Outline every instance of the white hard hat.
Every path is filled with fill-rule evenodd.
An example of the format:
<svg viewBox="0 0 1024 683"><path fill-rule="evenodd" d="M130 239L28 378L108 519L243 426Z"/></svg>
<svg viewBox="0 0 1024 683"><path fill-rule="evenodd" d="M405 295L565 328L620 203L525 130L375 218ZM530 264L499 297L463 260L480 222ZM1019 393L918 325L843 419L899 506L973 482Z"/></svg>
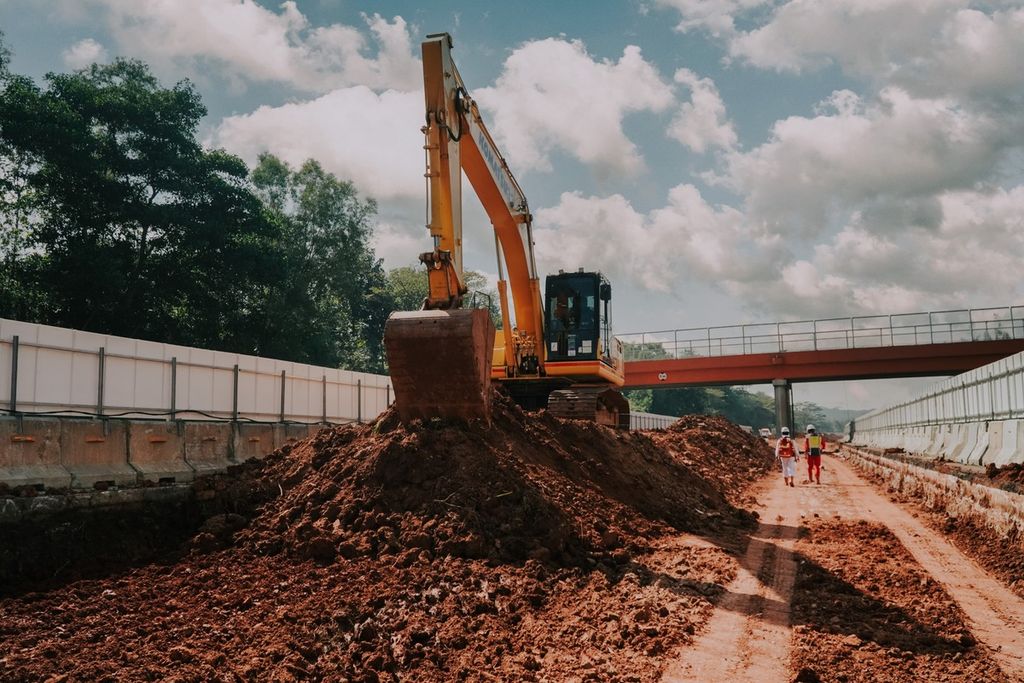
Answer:
<svg viewBox="0 0 1024 683"><path fill-rule="evenodd" d="M789 435L790 433L790 429L787 427L783 427L781 430L781 434L785 435Z"/></svg>
<svg viewBox="0 0 1024 683"><path fill-rule="evenodd" d="M806 431L815 431L815 428L813 424L808 424L806 428Z"/></svg>

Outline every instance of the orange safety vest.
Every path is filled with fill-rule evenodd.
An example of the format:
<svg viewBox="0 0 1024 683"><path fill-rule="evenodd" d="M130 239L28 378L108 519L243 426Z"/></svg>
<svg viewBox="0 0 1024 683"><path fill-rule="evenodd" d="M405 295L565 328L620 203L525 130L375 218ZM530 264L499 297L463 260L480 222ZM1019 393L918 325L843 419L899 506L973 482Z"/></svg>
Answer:
<svg viewBox="0 0 1024 683"><path fill-rule="evenodd" d="M792 457L795 455L793 442L789 438L784 438L779 440L778 444L779 448L779 457Z"/></svg>

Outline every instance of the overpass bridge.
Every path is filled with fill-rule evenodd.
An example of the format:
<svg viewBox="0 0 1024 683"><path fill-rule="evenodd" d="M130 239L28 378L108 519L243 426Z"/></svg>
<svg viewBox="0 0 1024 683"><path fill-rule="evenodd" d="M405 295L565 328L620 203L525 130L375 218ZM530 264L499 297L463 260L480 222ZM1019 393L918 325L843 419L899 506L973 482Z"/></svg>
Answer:
<svg viewBox="0 0 1024 683"><path fill-rule="evenodd" d="M993 308L969 309L679 329L632 333L618 336L624 343L626 388L760 384L772 384L775 391L777 425L792 424L792 383L799 382L956 375L977 368L1024 350L1024 305Z"/></svg>

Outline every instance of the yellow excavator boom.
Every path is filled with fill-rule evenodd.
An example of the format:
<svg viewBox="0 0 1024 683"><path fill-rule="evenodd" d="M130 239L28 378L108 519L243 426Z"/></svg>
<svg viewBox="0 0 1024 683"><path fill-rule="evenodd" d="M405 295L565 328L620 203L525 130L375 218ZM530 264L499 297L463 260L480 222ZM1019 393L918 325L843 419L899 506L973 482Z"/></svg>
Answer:
<svg viewBox="0 0 1024 683"><path fill-rule="evenodd" d="M551 364L554 380L547 378L546 360L550 351L563 350L570 341L575 355L577 336L561 330L558 343L545 343L545 312L534 253L532 219L526 197L492 138L451 57L452 39L447 33L430 35L422 44L425 106L424 143L432 250L419 255L428 270L429 289L422 311L394 313L385 327L385 343L397 407L403 419L438 417L489 418L488 386L493 376L541 398L544 406L551 390L573 384L579 391L557 404L561 407L571 403L584 413L587 404L613 405L606 395L592 399L583 384L592 383L598 389L622 383L621 360L592 353L602 342L580 341L581 357ZM493 226L498 266L498 290L502 320L499 343L494 345L495 330L486 311L461 309L467 289L464 279L461 192L464 172ZM597 298L596 288L586 304L592 312ZM594 283L602 280L600 274L588 274Z"/></svg>

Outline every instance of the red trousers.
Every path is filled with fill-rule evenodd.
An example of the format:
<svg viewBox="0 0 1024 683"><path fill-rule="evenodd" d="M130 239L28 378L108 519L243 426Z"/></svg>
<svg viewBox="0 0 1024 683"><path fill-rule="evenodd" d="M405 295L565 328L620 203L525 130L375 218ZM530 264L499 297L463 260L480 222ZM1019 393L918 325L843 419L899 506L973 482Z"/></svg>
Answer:
<svg viewBox="0 0 1024 683"><path fill-rule="evenodd" d="M815 481L820 480L821 455L807 455L808 479Z"/></svg>

